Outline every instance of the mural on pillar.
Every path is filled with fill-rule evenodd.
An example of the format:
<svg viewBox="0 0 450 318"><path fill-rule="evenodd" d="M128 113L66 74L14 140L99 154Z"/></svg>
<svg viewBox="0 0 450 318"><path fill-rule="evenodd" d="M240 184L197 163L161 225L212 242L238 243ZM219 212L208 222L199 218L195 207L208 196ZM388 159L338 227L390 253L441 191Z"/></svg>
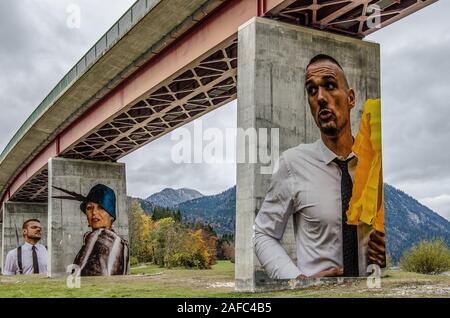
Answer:
<svg viewBox="0 0 450 318"><path fill-rule="evenodd" d="M84 233L83 244L75 258L73 263L79 266L81 276L95 276L126 275L128 272L128 267L129 251L128 242L119 236L112 228L113 224L116 219L116 195L113 189L103 184L98 184L91 188L86 197L75 192L53 186L54 188L68 194L64 196L53 196L53 198L80 201L80 209L86 216L87 222L92 231Z"/></svg>
<svg viewBox="0 0 450 318"><path fill-rule="evenodd" d="M356 103L355 90L350 87L344 71L339 62L329 55L320 54L312 58L305 69L305 94L313 121L320 136L315 142L298 146L287 150L280 156L278 168L273 174L267 193L255 220L254 233L254 246L256 255L267 274L274 279L298 279L342 276L347 277L366 276L375 272L379 275L386 266L384 218L384 203L382 165L381 120L381 99L370 99L366 101L356 137L352 135L351 115ZM281 242L289 219L293 220L297 259L293 261Z"/></svg>

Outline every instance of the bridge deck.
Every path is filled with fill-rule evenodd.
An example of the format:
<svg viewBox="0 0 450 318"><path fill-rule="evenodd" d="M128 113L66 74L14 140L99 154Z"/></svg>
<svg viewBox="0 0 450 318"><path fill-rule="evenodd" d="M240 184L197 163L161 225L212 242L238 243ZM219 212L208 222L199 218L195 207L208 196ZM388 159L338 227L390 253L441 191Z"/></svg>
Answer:
<svg viewBox="0 0 450 318"><path fill-rule="evenodd" d="M0 197L4 200L43 202L47 200L47 160L52 156L114 161L182 125L236 98L236 83L237 51L236 34L239 26L256 15L361 38L379 29L368 27L367 21L374 12L370 10L370 5L378 4L381 10L378 14L382 28L438 0L356 0L195 0L191 1L175 0L139 0L124 15L68 73L23 125L0 156Z"/></svg>

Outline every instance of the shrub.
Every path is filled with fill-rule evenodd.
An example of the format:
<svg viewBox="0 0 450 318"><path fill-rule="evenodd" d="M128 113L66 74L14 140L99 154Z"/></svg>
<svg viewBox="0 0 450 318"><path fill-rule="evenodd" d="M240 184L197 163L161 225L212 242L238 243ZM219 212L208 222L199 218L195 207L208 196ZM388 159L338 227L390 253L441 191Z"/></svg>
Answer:
<svg viewBox="0 0 450 318"><path fill-rule="evenodd" d="M134 256L131 256L130 259L130 266L135 266L139 264L138 258Z"/></svg>
<svg viewBox="0 0 450 318"><path fill-rule="evenodd" d="M202 238L202 231L201 229L194 232L189 231L185 236L181 246L179 248L179 253L176 254L176 266L182 266L188 268L206 269L210 268L209 260L210 259L206 244Z"/></svg>
<svg viewBox="0 0 450 318"><path fill-rule="evenodd" d="M223 252L225 259L229 260L232 262L230 263L235 263L235 250L234 243L226 242L223 245Z"/></svg>
<svg viewBox="0 0 450 318"><path fill-rule="evenodd" d="M402 270L426 274L438 274L450 270L450 251L442 240L425 241L425 240L414 246L403 255L400 261L400 267Z"/></svg>

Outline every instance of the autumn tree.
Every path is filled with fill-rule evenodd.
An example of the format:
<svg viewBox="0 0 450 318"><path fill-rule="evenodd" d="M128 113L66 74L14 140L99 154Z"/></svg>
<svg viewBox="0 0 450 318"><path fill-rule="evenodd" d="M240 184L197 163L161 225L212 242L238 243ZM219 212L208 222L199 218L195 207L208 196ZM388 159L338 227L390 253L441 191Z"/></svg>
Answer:
<svg viewBox="0 0 450 318"><path fill-rule="evenodd" d="M234 252L235 247L234 242L234 235L230 234L224 234L218 239L217 250L217 258L221 260L229 260L234 263Z"/></svg>
<svg viewBox="0 0 450 318"><path fill-rule="evenodd" d="M150 234L153 227L153 223L150 217L144 213L140 204L137 200L133 200L131 206L131 211L129 219L129 236L130 252L130 256L136 258L138 262L153 262L152 255L152 246L150 238Z"/></svg>
<svg viewBox="0 0 450 318"><path fill-rule="evenodd" d="M132 202L129 223L130 245L132 263L145 262L151 262L162 267L170 268L179 266L202 269L207 268L216 263L217 259L217 235L210 224L205 224L201 221L195 223L195 225L188 225L181 223L182 218L180 210L174 211L163 208L155 208L151 217L144 213L139 202L136 200Z"/></svg>

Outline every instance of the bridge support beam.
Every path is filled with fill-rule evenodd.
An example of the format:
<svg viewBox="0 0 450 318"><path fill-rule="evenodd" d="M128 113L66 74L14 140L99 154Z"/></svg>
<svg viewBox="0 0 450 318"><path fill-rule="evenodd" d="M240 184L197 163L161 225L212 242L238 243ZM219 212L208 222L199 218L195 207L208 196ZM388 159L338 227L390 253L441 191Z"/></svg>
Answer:
<svg viewBox="0 0 450 318"><path fill-rule="evenodd" d="M238 37L238 93L237 127L245 129L256 128L279 129L279 154L284 151L301 143L311 143L319 138L319 132L310 113L304 86L305 69L310 59L319 53L331 55L342 65L350 85L355 89L357 104L352 113L352 127L354 136L359 128L359 122L365 100L380 97L380 53L378 44L359 40L261 18L255 18L239 28ZM263 174L261 169L263 165L259 163L237 163L237 217L236 232L236 291L255 291L271 289L290 288L289 281L271 281L262 269L254 253L252 239L254 219L265 197L270 182L271 174ZM296 246L292 219L288 225L281 242L294 261L296 260ZM242 158L242 151L248 151L249 146L270 155L276 144L261 144L259 140L255 143L247 142L245 149L238 147L237 158Z"/></svg>
<svg viewBox="0 0 450 318"><path fill-rule="evenodd" d="M114 190L116 197L116 219L113 225L113 230L120 236L128 241L128 201L126 191L125 166L123 163L116 163L54 158L49 160L48 169L48 187L49 191L48 218L48 246L49 254L48 271L50 277L56 277L66 273L67 268L74 260L83 243L83 235L90 230L85 214L80 209L80 202L73 200L54 198L56 196L67 196L67 194L53 187L56 187L87 196L91 188L98 184L103 184Z"/></svg>
<svg viewBox="0 0 450 318"><path fill-rule="evenodd" d="M47 203L34 203L12 202L5 202L3 205L1 237L1 243L2 253L1 257L2 271L3 269L7 253L11 250L16 248L24 242L22 234L22 226L25 221L29 219L39 219L43 228L42 237L39 243L47 246Z"/></svg>

